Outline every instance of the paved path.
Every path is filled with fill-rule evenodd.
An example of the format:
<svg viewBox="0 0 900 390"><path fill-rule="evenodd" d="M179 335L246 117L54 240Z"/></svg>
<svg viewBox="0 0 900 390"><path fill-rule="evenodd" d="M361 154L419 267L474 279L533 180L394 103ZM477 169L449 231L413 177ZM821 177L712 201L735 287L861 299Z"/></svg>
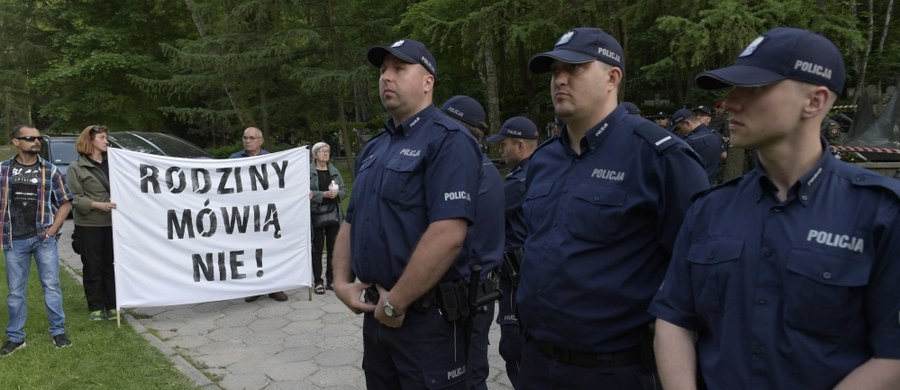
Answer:
<svg viewBox="0 0 900 390"><path fill-rule="evenodd" d="M365 382L362 368L362 316L354 315L328 290L324 296L313 294L310 301L308 289L285 291L291 299L281 303L265 297L248 304L241 299L189 305L128 309L124 319L199 386L206 389L365 389ZM499 327L494 323L490 335L489 359L491 367L488 388L501 390L511 389L502 360L497 351L499 340ZM64 226L60 247L61 262L77 275L81 274L81 258L71 250L70 239L73 224L70 219Z"/></svg>

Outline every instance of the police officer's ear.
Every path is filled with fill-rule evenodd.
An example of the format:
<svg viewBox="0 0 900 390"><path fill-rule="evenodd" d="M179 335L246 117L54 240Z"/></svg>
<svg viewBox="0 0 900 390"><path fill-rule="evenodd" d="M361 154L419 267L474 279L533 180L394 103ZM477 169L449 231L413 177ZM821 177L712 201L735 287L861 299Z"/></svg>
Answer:
<svg viewBox="0 0 900 390"><path fill-rule="evenodd" d="M425 77L423 81L423 91L426 95L427 94L433 91L435 78L433 74L426 72Z"/></svg>
<svg viewBox="0 0 900 390"><path fill-rule="evenodd" d="M801 92L806 96L803 97L805 102L801 116L805 119L813 118L827 115L833 103L836 99L836 95L826 87L822 86L814 86L804 83L800 83Z"/></svg>
<svg viewBox="0 0 900 390"><path fill-rule="evenodd" d="M609 89L617 89L621 83L623 79L624 75L621 68L615 67L609 65L598 61L604 69L607 77L606 83Z"/></svg>

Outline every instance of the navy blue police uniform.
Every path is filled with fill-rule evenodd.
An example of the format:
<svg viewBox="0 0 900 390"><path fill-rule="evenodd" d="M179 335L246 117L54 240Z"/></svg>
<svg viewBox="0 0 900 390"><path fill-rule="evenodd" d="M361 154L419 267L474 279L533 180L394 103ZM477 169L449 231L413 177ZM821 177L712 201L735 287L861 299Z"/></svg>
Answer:
<svg viewBox="0 0 900 390"><path fill-rule="evenodd" d="M523 340L516 312L515 297L521 265L525 236L525 224L522 212L522 205L526 191L525 179L531 152L529 151L528 156L519 161L508 174L504 182L504 190L505 206L504 210L505 230L503 260L500 276L500 285L504 295L500 302L497 322L501 327L499 351L505 362L508 377L513 387L519 387L519 369ZM529 119L523 116L515 116L506 120L497 134L488 138L486 143L496 143L508 138L516 139L526 142L538 142L539 132L535 124ZM520 153L517 149L510 153ZM531 146L525 146L528 151Z"/></svg>
<svg viewBox="0 0 900 390"><path fill-rule="evenodd" d="M709 187L698 156L682 140L649 121L626 113L625 107L620 105L588 132L581 141L582 154L576 154L569 143L566 129L540 146L532 156L526 180L527 191L523 206L527 232L520 286L517 292L518 313L526 334L521 371L523 388L635 388L635 377L652 382L653 376L637 374L646 373L652 357L645 354L649 347L649 325L653 319L646 310L664 275L677 232L692 195ZM535 377L527 376L529 372L542 372ZM540 383L541 378L553 383Z"/></svg>
<svg viewBox="0 0 900 390"><path fill-rule="evenodd" d="M683 138L691 148L701 157L710 184L714 184L717 180L720 166L721 154L724 150L724 143L720 135L709 127L701 123L692 131Z"/></svg>
<svg viewBox="0 0 900 390"><path fill-rule="evenodd" d="M478 182L478 200L476 204L475 222L469 226L468 235L471 239L470 261L474 264L479 264L482 268L479 285L479 297L495 291L498 286L498 269L502 260L503 244L503 237L496 233L503 227L503 217L502 208L504 195L500 173L486 154L481 153L481 169ZM467 368L470 378L471 390L487 390L486 382L490 368L488 360L489 330L495 314L495 302L482 306L473 320L472 334L469 344L469 357ZM458 95L450 98L442 105L441 110L448 116L475 128L484 128L484 111L480 103L468 96Z"/></svg>
<svg viewBox="0 0 900 390"><path fill-rule="evenodd" d="M464 128L431 105L399 124L387 121L384 132L373 138L364 148L356 167L355 184L346 218L351 225L351 270L361 282L377 284L390 291L402 274L418 242L430 223L444 219L464 218L471 224L475 219L481 157L477 144ZM389 389L400 388L402 383L419 383L419 387L466 388L463 327L460 321L447 321L442 316L439 303L430 292L412 304L406 312L402 327L396 329L382 326L371 313L365 313L363 330L365 351L363 362L368 388ZM467 238L457 258L442 278L441 282L457 282L469 276L471 240Z"/></svg>
<svg viewBox="0 0 900 390"><path fill-rule="evenodd" d="M499 303L496 323L501 326L501 335L499 349L499 353L506 363L507 374L514 387L518 387L518 379L519 363L523 341L517 316L516 299L516 294L526 232L522 206L525 197L526 189L525 183L530 157L523 160L511 171L507 175L504 181L505 205L505 233L504 264L501 268L499 283L500 289L504 294Z"/></svg>
<svg viewBox="0 0 900 390"><path fill-rule="evenodd" d="M482 268L480 286L478 292L479 296L492 292L498 288L498 269L502 261L503 247L503 236L498 233L503 226L503 202L504 190L500 173L488 156L482 153L482 168L479 180L475 222L469 229L472 244L471 261L480 264ZM473 331L469 347L469 361L472 389L487 389L486 382L489 372L488 351L490 326L493 322L496 303L494 301L484 305L474 319Z"/></svg>
<svg viewBox="0 0 900 390"><path fill-rule="evenodd" d="M843 377L870 358L900 359L900 294L896 294L900 273L900 182L836 160L826 151L818 164L790 188L786 201L778 201L776 187L761 167L699 196L685 218L664 284L651 305L650 312L661 319L697 333L698 366L709 389L765 388L776 389L823 388L833 388ZM829 150L823 138L823 150Z"/></svg>

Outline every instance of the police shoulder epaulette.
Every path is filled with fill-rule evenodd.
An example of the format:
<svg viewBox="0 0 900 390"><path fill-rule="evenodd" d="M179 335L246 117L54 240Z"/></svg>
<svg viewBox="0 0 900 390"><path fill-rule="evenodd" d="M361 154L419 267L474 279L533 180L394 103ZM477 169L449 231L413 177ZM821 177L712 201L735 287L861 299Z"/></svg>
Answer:
<svg viewBox="0 0 900 390"><path fill-rule="evenodd" d="M662 154L678 143L676 136L667 130L652 122L644 120L634 128L634 132L652 145L658 154Z"/></svg>
<svg viewBox="0 0 900 390"><path fill-rule="evenodd" d="M874 187L881 188L890 192L900 201L900 180L885 176L869 171L863 171L852 176L851 181L854 186L865 187Z"/></svg>
<svg viewBox="0 0 900 390"><path fill-rule="evenodd" d="M433 122L438 125L439 125L448 131L457 131L466 130L463 126L454 120L440 113L434 116Z"/></svg>
<svg viewBox="0 0 900 390"><path fill-rule="evenodd" d="M558 134L556 134L547 139L539 144L536 148L534 152L536 152L542 148L552 143L558 139L560 138Z"/></svg>
<svg viewBox="0 0 900 390"><path fill-rule="evenodd" d="M693 202L700 198L708 194L718 190L724 189L735 186L741 181L744 176L742 175L728 181L719 185L706 189L695 194L691 198Z"/></svg>

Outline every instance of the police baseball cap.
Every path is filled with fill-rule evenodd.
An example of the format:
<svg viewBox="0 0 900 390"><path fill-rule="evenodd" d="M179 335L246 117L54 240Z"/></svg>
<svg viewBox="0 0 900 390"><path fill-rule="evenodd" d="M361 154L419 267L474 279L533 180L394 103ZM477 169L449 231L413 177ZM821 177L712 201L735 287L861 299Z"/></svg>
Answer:
<svg viewBox="0 0 900 390"><path fill-rule="evenodd" d="M446 101L441 108L444 113L452 118L456 119L476 128L485 128L486 126L484 121L485 117L485 113L481 104L474 99L468 96L456 95Z"/></svg>
<svg viewBox="0 0 900 390"><path fill-rule="evenodd" d="M503 124L498 134L491 136L486 139L486 143L495 143L500 141L506 137L518 138L522 139L535 140L539 138L537 127L531 120L523 116L518 116L507 119Z"/></svg>
<svg viewBox="0 0 900 390"><path fill-rule="evenodd" d="M627 101L622 103L624 106L628 114L636 115L640 115L641 113L640 109L638 108L636 104Z"/></svg>
<svg viewBox="0 0 900 390"><path fill-rule="evenodd" d="M389 46L374 46L369 49L367 53L367 59L373 65L380 68L385 58L388 54L392 54L402 61L409 63L416 63L421 65L430 73L436 77L436 61L430 52L423 43L410 39L403 39L393 43Z"/></svg>
<svg viewBox="0 0 900 390"><path fill-rule="evenodd" d="M669 117L665 112L662 111L660 112L653 116L654 119L665 119Z"/></svg>
<svg viewBox="0 0 900 390"><path fill-rule="evenodd" d="M703 105L699 105L691 110L692 112L697 113L702 113L706 115L707 116L711 116L711 111L708 106Z"/></svg>
<svg viewBox="0 0 900 390"><path fill-rule="evenodd" d="M834 44L826 38L810 31L796 28L779 27L762 34L747 46L733 65L699 74L695 80L699 87L705 89L718 89L731 86L748 87L768 85L782 80L789 79L826 87L840 95L845 83L845 69L841 54Z"/></svg>
<svg viewBox="0 0 900 390"><path fill-rule="evenodd" d="M681 122L690 117L694 115L692 111L684 108L675 111L672 117L672 124L671 124L673 128Z"/></svg>
<svg viewBox="0 0 900 390"><path fill-rule="evenodd" d="M536 55L529 61L529 69L534 73L545 73L550 71L550 66L555 59L570 64L577 64L586 63L597 60L618 68L624 71L623 49L617 40L599 28L575 28L562 35L557 41L553 50Z"/></svg>

